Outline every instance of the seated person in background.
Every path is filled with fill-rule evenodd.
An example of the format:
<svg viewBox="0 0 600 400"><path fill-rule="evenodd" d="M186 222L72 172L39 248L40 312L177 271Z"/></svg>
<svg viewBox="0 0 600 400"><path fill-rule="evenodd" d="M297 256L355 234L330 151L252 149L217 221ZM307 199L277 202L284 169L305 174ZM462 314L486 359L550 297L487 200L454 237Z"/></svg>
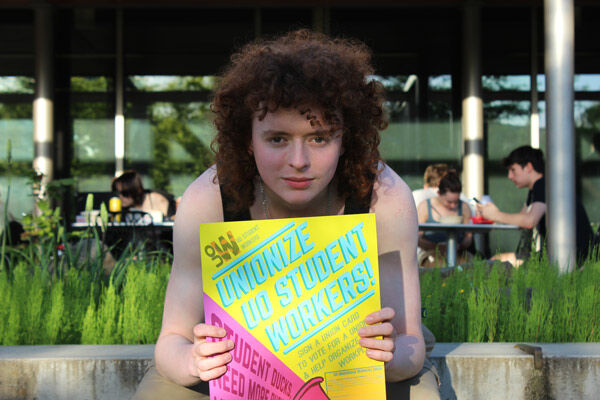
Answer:
<svg viewBox="0 0 600 400"><path fill-rule="evenodd" d="M417 208L418 219L419 223L470 223L471 212L468 204L460 199L462 185L455 170L449 170L440 181L437 195L420 203ZM434 232L420 231L418 244L421 250L418 257L420 266L440 266L445 263L447 234L440 232ZM459 232L458 237L458 251L465 250L472 244L472 232ZM468 258L468 254L464 252L458 256L458 263L464 263Z"/></svg>
<svg viewBox="0 0 600 400"><path fill-rule="evenodd" d="M545 193L544 160L542 151L528 146L523 146L514 150L503 160L503 164L508 171L508 178L514 183L517 188L528 188L529 190L525 204L519 213L507 213L500 211L494 203L487 203L483 205L478 205L478 210L484 218L501 223L517 225L526 229L522 231L521 237L516 253L504 253L496 255L491 259L510 262L516 268L526 259L530 257L531 250L540 251L546 235L545 213L546 209ZM594 237L587 214L580 201L576 198L576 249L578 262L584 261L588 254Z"/></svg>
<svg viewBox="0 0 600 400"><path fill-rule="evenodd" d="M425 200L438 196L438 189L441 179L448 172L449 168L447 164L443 163L438 163L436 164L432 164L427 167L424 174L424 188L415 190L412 192L416 207ZM466 196L461 191L460 195L460 199L469 206L471 210L471 214L475 215L475 210Z"/></svg>
<svg viewBox="0 0 600 400"><path fill-rule="evenodd" d="M439 163L437 164L432 164L427 167L424 174L424 185L423 189L417 189L412 192L415 203L417 206L423 201L430 198L437 196L438 191L439 183L441 179L448 171L448 165L444 163Z"/></svg>
<svg viewBox="0 0 600 400"><path fill-rule="evenodd" d="M142 182L141 177L135 170L127 170L118 177L114 178L111 186L113 192L118 193L122 204L123 211L136 210L143 211L149 213L153 211L160 211L164 217L171 217L169 206L169 199L164 195L155 191L145 191Z"/></svg>

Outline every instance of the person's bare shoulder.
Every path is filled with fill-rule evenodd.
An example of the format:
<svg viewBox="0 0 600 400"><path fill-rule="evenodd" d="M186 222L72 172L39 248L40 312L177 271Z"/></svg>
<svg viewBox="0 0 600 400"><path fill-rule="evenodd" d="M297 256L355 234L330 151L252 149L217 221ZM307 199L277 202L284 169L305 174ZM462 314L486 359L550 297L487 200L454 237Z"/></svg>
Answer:
<svg viewBox="0 0 600 400"><path fill-rule="evenodd" d="M418 235L417 225L418 226L416 209L410 188L389 166L383 164L383 169L379 175L374 187L374 195L372 201L372 210L376 213L378 236L378 247L380 252L393 250L398 248L398 246L416 247L416 242Z"/></svg>
<svg viewBox="0 0 600 400"><path fill-rule="evenodd" d="M400 176L387 165L383 163L383 169L379 175L374 185L374 189L375 197L372 204L373 210L383 209L387 212L391 212L395 215L408 213L414 215L416 210L412 193L409 187Z"/></svg>
<svg viewBox="0 0 600 400"><path fill-rule="evenodd" d="M216 222L223 222L223 216L220 192L218 182L215 178L216 174L215 167L211 167L193 182L188 187L184 193L176 214L173 235L174 257L174 266L188 268L199 264L200 257L199 244L199 226L201 223Z"/></svg>
<svg viewBox="0 0 600 400"><path fill-rule="evenodd" d="M223 218L220 191L216 174L216 169L213 165L197 178L188 186L183 195L176 216L176 223L185 223L190 220L197 223L204 222L221 222Z"/></svg>

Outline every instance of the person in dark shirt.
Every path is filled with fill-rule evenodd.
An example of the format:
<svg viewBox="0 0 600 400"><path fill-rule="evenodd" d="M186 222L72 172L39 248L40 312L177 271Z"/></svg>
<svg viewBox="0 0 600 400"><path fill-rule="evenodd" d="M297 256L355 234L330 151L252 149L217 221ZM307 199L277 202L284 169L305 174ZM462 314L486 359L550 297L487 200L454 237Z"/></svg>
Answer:
<svg viewBox="0 0 600 400"><path fill-rule="evenodd" d="M243 47L233 56L216 89L211 109L215 113L216 139L216 163L189 185L177 210L173 233L173 263L165 300L162 328L155 347L155 367L149 368L133 399L206 399L207 382L223 376L230 366L236 344L223 328L204 320L204 295L202 289L202 261L198 228L199 224L238 220L265 220L273 218L300 218L354 213L360 207L362 213L372 213L376 216L382 308L366 317L364 326L353 334L368 358L385 362L388 398L440 398L435 368L426 359L426 345L421 323L420 290L416 254L418 231L416 211L410 188L378 155L379 133L387 124L383 107L383 86L369 78L374 73L370 63L370 49L354 40L339 39L303 30L290 33L269 41L259 40ZM220 382L232 382L229 373Z"/></svg>
<svg viewBox="0 0 600 400"><path fill-rule="evenodd" d="M517 225L528 230L523 232L516 253L505 253L494 256L493 259L508 261L517 266L529 257L532 249L539 251L546 238L546 225L545 220L546 204L545 193L544 160L542 151L528 146L522 146L512 151L502 162L508 171L508 178L519 188L529 188L525 205L519 213L506 213L501 211L492 203L478 206L478 210L484 218L497 222ZM593 240L593 234L587 214L581 203L577 198L576 203L576 240L577 260L580 262L586 258L590 249L590 244Z"/></svg>

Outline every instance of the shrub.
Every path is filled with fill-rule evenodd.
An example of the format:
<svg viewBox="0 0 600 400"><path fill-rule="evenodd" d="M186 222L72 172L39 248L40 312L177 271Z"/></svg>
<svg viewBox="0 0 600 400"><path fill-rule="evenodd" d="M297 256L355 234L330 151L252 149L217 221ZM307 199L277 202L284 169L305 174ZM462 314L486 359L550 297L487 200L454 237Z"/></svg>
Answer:
<svg viewBox="0 0 600 400"><path fill-rule="evenodd" d="M74 257L63 260L64 268L57 268L51 271L39 265L28 263L29 258L12 254L11 269L0 270L0 343L4 345L27 344L114 344L154 344L160 330L164 298L170 269L170 258L160 254L148 253L135 249L117 261L117 265L110 276L99 274L96 265L98 260L90 260L82 265L73 264ZM600 261L588 260L585 269L562 275L543 257L531 259L518 269L505 269L500 263L491 267L484 261L476 261L472 268L444 276L436 269L421 276L422 305L426 311L423 321L432 330L439 342L481 342L502 341L559 342L600 342Z"/></svg>
<svg viewBox="0 0 600 400"><path fill-rule="evenodd" d="M519 341L542 342L594 342L600 340L600 262L589 260L584 269L560 276L557 269L550 267L547 258L533 258L518 269L507 270L499 263L490 268L485 261L475 262L473 268L461 272L457 271L444 278L439 269L421 275L421 287L422 305L426 312L423 321L441 342L488 342L499 341L512 342Z"/></svg>

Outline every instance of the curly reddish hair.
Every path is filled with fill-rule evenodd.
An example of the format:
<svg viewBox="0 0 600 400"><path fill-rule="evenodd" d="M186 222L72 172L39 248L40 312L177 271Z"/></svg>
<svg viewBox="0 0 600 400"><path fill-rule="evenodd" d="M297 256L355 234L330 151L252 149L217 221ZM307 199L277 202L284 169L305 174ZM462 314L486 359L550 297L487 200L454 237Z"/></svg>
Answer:
<svg viewBox="0 0 600 400"><path fill-rule="evenodd" d="M231 208L238 211L247 208L254 203L254 178L258 173L253 155L249 151L252 132L252 119L255 114L262 119L267 112L273 112L280 108L296 108L313 123L315 117L310 108L321 110L325 122L332 130L343 129L342 144L344 151L340 158L336 171L338 193L343 199L351 195L360 202L368 200L373 182L378 173L381 160L378 147L380 141L379 132L387 127L382 105L384 100L383 87L379 82L367 78L374 73L371 63L371 51L362 43L354 40L333 38L306 30L298 30L272 40L258 40L245 46L231 57L231 62L224 72L215 93L211 109L216 115L215 122L217 133L212 146L215 151L218 178L225 195L233 199Z"/></svg>

